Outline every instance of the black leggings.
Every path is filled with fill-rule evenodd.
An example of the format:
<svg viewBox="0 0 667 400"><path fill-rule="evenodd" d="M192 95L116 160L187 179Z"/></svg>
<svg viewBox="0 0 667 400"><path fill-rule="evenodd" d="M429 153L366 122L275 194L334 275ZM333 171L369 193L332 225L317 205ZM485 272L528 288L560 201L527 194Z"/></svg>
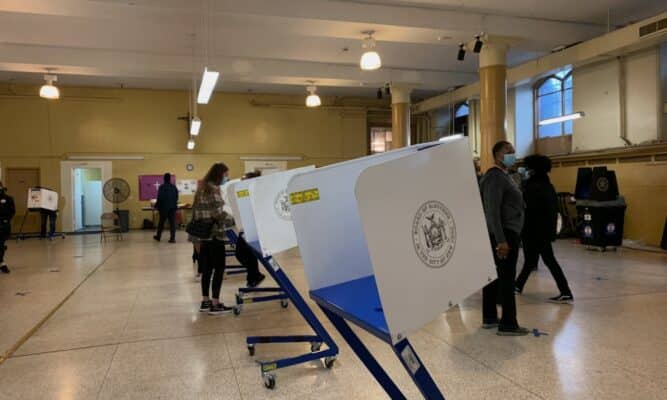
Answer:
<svg viewBox="0 0 667 400"><path fill-rule="evenodd" d="M209 297L209 286L212 291L212 299L219 299L225 267L226 256L224 243L216 239L209 241L202 241L200 250L198 263L202 275L201 284L203 297Z"/></svg>
<svg viewBox="0 0 667 400"><path fill-rule="evenodd" d="M528 240L524 240L524 257L525 259L524 266L516 281L517 288L522 291L532 271L538 264L540 255L544 263L550 271L558 287L561 295L572 295L568 282L562 270L555 257L551 242L545 242L541 243Z"/></svg>

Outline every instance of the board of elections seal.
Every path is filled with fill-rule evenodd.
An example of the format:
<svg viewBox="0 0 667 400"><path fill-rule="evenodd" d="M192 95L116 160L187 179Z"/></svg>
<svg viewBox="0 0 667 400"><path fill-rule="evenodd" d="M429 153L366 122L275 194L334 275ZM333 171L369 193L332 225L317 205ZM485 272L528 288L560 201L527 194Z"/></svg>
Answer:
<svg viewBox="0 0 667 400"><path fill-rule="evenodd" d="M291 220L291 212L290 208L289 197L286 190L281 190L276 197L274 201L274 207L279 217L285 220Z"/></svg>
<svg viewBox="0 0 667 400"><path fill-rule="evenodd" d="M601 192L607 192L609 188L609 180L605 177L600 177L596 182L597 189Z"/></svg>
<svg viewBox="0 0 667 400"><path fill-rule="evenodd" d="M456 243L456 225L452 214L448 208L442 203L438 201L428 201L421 205L414 217L411 231L414 248L417 255L424 264L431 268L441 268L445 266L453 255Z"/></svg>

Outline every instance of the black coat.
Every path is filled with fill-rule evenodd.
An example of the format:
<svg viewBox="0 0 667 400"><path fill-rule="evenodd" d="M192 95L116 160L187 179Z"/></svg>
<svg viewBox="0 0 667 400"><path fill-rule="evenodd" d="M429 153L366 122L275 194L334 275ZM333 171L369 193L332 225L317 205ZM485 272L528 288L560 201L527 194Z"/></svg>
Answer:
<svg viewBox="0 0 667 400"><path fill-rule="evenodd" d="M526 183L524 189L524 201L526 206L524 227L522 235L524 242L539 243L548 243L554 241L557 236L556 230L557 226L558 209L558 200L556 192L547 174L543 174L530 177Z"/></svg>
<svg viewBox="0 0 667 400"><path fill-rule="evenodd" d="M0 238L5 238L10 234L11 228L11 221L14 216L16 211L14 201L12 197L5 194L0 194Z"/></svg>
<svg viewBox="0 0 667 400"><path fill-rule="evenodd" d="M177 209L178 203L178 191L175 185L171 183L165 183L159 186L158 193L155 208L160 211L169 211L167 210Z"/></svg>

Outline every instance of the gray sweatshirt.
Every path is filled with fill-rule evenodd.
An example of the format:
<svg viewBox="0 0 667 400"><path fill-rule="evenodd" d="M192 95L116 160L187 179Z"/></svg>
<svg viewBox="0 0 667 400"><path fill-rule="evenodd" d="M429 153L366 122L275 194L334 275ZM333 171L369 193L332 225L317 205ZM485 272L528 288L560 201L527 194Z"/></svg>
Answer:
<svg viewBox="0 0 667 400"><path fill-rule="evenodd" d="M488 230L494 237L497 243L502 243L506 241L504 230L508 230L520 234L522 230L524 221L524 205L523 196L518 186L507 173L498 168L490 168L482 178L480 183L482 198Z"/></svg>

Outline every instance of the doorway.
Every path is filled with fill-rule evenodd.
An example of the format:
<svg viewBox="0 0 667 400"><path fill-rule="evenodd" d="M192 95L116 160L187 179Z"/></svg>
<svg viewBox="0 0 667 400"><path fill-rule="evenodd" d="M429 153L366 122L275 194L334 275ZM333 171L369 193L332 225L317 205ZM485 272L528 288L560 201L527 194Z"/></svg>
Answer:
<svg viewBox="0 0 667 400"><path fill-rule="evenodd" d="M102 187L102 172L101 168L76 168L72 170L72 182L74 194L73 199L74 212L73 215L73 230L78 232L87 231L99 231L101 224L101 216L103 212Z"/></svg>
<svg viewBox="0 0 667 400"><path fill-rule="evenodd" d="M26 216L28 193L29 188L39 186L40 184L40 168L7 168L6 173L5 185L8 189L8 194L14 198L16 209L16 216L12 222L12 231L18 233L25 215L25 224L23 228L23 233L30 233L39 232L40 226L40 214L35 212L29 213Z"/></svg>

